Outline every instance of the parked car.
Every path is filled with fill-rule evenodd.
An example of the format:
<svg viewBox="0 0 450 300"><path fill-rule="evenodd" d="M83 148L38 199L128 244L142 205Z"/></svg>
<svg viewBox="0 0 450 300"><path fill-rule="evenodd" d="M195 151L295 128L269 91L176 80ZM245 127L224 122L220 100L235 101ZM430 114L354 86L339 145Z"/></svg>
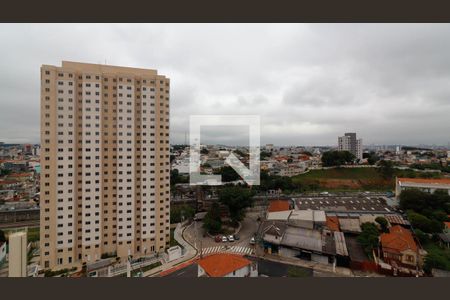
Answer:
<svg viewBox="0 0 450 300"><path fill-rule="evenodd" d="M228 240L226 236L222 236L222 242L227 242Z"/></svg>
<svg viewBox="0 0 450 300"><path fill-rule="evenodd" d="M256 243L255 237L252 237L250 240L250 244L253 245Z"/></svg>
<svg viewBox="0 0 450 300"><path fill-rule="evenodd" d="M234 236L233 235L229 235L228 237L228 241L230 242L234 242Z"/></svg>
<svg viewBox="0 0 450 300"><path fill-rule="evenodd" d="M216 235L218 236L215 236L215 242L221 242L222 241L222 237L220 235Z"/></svg>
<svg viewBox="0 0 450 300"><path fill-rule="evenodd" d="M235 234L234 237L235 240L239 240L240 238L241 237L237 234Z"/></svg>

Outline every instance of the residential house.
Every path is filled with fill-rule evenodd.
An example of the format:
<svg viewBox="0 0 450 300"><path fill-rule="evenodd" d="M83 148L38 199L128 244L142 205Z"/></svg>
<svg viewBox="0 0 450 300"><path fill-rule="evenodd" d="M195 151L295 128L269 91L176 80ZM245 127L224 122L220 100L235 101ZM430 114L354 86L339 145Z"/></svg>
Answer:
<svg viewBox="0 0 450 300"><path fill-rule="evenodd" d="M399 225L390 227L389 232L381 234L380 238L382 259L387 263L393 266L397 266L411 268L422 267L426 251L420 248L416 242L411 231Z"/></svg>
<svg viewBox="0 0 450 300"><path fill-rule="evenodd" d="M198 277L257 277L258 275L257 264L239 255L227 253L220 253L207 256L203 258L198 261Z"/></svg>

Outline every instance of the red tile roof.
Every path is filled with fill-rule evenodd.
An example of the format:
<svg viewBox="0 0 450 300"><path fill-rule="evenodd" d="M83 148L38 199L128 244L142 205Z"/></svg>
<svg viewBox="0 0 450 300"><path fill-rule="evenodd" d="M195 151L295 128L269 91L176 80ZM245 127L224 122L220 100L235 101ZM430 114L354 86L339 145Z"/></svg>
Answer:
<svg viewBox="0 0 450 300"><path fill-rule="evenodd" d="M431 184L450 184L450 179L444 178L427 179L423 178L397 178L397 181L404 182L418 183Z"/></svg>
<svg viewBox="0 0 450 300"><path fill-rule="evenodd" d="M33 176L33 173L11 173L13 174L9 174L8 177L29 177Z"/></svg>
<svg viewBox="0 0 450 300"><path fill-rule="evenodd" d="M249 260L243 257L238 255L225 253L215 254L206 257L198 261L199 267L200 265L209 277L222 277L236 270L238 270L252 263Z"/></svg>
<svg viewBox="0 0 450 300"><path fill-rule="evenodd" d="M409 249L415 252L417 251L417 246L414 240L412 233L408 230L399 225L395 225L390 228L388 233L383 233L381 236L381 242L383 250L395 252L400 253L404 251Z"/></svg>
<svg viewBox="0 0 450 300"><path fill-rule="evenodd" d="M0 180L0 185L12 184L19 183L20 183L19 181L15 180Z"/></svg>
<svg viewBox="0 0 450 300"><path fill-rule="evenodd" d="M268 210L270 212L286 211L291 209L290 208L289 201L283 200L274 200L270 202Z"/></svg>
<svg viewBox="0 0 450 300"><path fill-rule="evenodd" d="M450 229L450 222L444 222L446 228Z"/></svg>
<svg viewBox="0 0 450 300"><path fill-rule="evenodd" d="M339 221L338 217L328 217L327 215L326 220L326 225L330 230L335 231L340 231L339 225Z"/></svg>

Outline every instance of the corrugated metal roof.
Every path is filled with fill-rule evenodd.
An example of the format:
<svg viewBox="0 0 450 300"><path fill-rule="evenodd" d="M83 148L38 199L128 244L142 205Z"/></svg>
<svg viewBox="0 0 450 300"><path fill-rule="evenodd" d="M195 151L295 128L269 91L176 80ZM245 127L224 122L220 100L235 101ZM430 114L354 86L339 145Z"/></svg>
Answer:
<svg viewBox="0 0 450 300"><path fill-rule="evenodd" d="M344 234L341 232L334 232L334 236L336 247L336 253L339 255L343 256L347 256L349 255L346 244Z"/></svg>
<svg viewBox="0 0 450 300"><path fill-rule="evenodd" d="M281 243L283 245L302 249L315 251L322 252L322 239L320 231L301 228L292 227L288 227L286 230Z"/></svg>

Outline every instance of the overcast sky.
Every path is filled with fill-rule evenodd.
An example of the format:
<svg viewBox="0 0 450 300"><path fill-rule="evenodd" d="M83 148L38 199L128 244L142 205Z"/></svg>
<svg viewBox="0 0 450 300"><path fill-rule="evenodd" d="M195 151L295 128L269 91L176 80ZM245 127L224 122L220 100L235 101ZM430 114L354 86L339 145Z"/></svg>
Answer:
<svg viewBox="0 0 450 300"><path fill-rule="evenodd" d="M447 145L450 141L450 25L444 24L113 24L77 25L73 24L0 24L0 142L39 142L40 64L60 65L62 60L68 60L156 69L171 79L171 143L183 143L188 126L189 115L202 114L255 114L261 117L261 142L282 145L336 145L338 136L346 132L355 132L364 140L364 144L436 144ZM225 142L238 145L242 140L248 141L248 135L235 133L243 131L233 129L229 133L223 128L215 134L209 134L205 142Z"/></svg>

